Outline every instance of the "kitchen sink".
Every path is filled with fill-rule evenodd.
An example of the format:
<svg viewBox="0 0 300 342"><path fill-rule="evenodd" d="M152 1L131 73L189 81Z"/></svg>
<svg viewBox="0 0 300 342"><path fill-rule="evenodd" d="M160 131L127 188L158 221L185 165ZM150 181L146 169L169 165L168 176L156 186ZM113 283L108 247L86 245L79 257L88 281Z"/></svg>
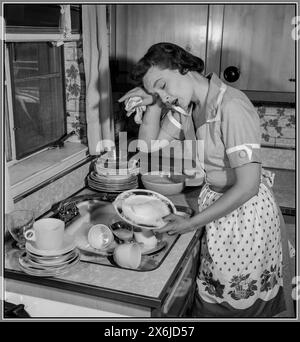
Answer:
<svg viewBox="0 0 300 342"><path fill-rule="evenodd" d="M87 241L87 236L90 226L101 223L109 226L113 218L116 218L116 213L110 199L103 200L100 195L91 194L89 195L83 195L72 197L60 204L52 217L56 217L62 219L66 222L66 232L74 236L77 246L81 253L80 260L83 262L93 263L103 265L110 267L120 267L114 262L113 255L113 251L100 251L92 248ZM142 271L151 271L159 267L172 248L180 235L172 235L155 233L158 240L157 247L144 253L139 268L130 271L144 272ZM193 212L191 208L177 206L176 209L184 215L191 216Z"/></svg>

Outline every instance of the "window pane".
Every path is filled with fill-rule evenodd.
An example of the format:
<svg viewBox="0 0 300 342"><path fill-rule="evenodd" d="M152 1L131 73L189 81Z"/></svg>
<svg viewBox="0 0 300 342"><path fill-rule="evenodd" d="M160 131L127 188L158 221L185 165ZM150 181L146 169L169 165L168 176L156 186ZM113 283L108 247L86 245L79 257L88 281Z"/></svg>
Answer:
<svg viewBox="0 0 300 342"><path fill-rule="evenodd" d="M7 3L4 7L4 16L6 21L6 25L9 32L12 28L17 29L16 27L22 28L22 33L24 30L28 32L33 28L43 28L48 31L49 30L52 32L59 32L60 26L60 5L52 4L38 4L28 5L16 4L12 5ZM73 33L81 33L81 5L71 5L71 25Z"/></svg>
<svg viewBox="0 0 300 342"><path fill-rule="evenodd" d="M12 80L14 107L14 124L16 144L16 155L18 159L42 148L58 139L66 133L65 116L63 96L63 82L61 62L61 47L58 48L46 43L13 43L10 50L11 54Z"/></svg>
<svg viewBox="0 0 300 342"><path fill-rule="evenodd" d="M7 3L4 7L4 15L6 22L6 26L21 26L44 27L59 27L60 13L60 5L51 5L47 4L39 5L26 5L16 4L12 5Z"/></svg>
<svg viewBox="0 0 300 342"><path fill-rule="evenodd" d="M26 78L36 76L47 75L50 73L61 73L60 53L60 49L53 47L53 45L49 43L13 43L11 50L11 56L13 67L15 83Z"/></svg>
<svg viewBox="0 0 300 342"><path fill-rule="evenodd" d="M71 24L72 32L76 33L80 33L82 31L81 20L81 5L71 5Z"/></svg>

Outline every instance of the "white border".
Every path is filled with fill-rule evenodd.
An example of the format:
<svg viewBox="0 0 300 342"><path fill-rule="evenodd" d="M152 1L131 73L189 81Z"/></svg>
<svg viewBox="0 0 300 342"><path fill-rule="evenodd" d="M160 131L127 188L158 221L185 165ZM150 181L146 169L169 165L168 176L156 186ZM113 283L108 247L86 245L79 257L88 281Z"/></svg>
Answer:
<svg viewBox="0 0 300 342"><path fill-rule="evenodd" d="M150 1L142 2L116 2L106 1L104 2L74 2L74 4L136 4L228 4L273 4L292 4L296 5L296 13L298 17L299 10L298 12L299 6L298 2L288 2L282 1L274 2L251 2L247 1L243 2L232 2L228 1L220 2L215 1L207 2L173 2L148 2ZM185 321L190 322L213 321L282 321L279 319L241 319L237 318L227 319L208 319L198 318L196 319L189 319ZM298 109L298 98L297 93L299 85L299 81L298 77L299 73L298 66L298 58L296 58L296 110ZM181 322L186 320L182 319L173 318L171 319L155 319L155 321L172 322L180 320ZM296 229L298 226L298 191L295 198L297 199L296 206ZM87 318L91 321L97 321L110 322L112 319L95 319ZM40 3L44 4L49 3L63 3L61 2L25 2L29 4L35 4ZM7 3L12 4L23 4L24 2L20 2L2 2L2 14L3 12L3 5ZM298 186L298 157L296 163L296 183ZM78 319L57 319L57 321L78 321ZM287 321L294 321L298 320L298 314L296 318L290 319L282 319L282 320ZM298 41L296 41L296 57L298 57ZM47 319L31 319L31 321L47 321ZM137 319L134 321L153 321L148 319ZM120 319L119 321L135 322L131 319L129 320L124 319ZM299 237L296 235L297 238L296 243L296 249L298 252L298 241ZM4 280L1 276L2 284L2 291L4 290ZM296 260L296 268L298 273L298 260ZM296 132L298 132L298 121L297 119L296 128ZM297 301L297 313L299 308L299 301ZM2 191L2 202L4 198L4 191ZM2 61L4 61L3 56L3 48L2 51ZM3 152L2 155L2 166L4 161L3 158ZM2 137L4 132L2 124ZM3 189L3 176L1 182ZM2 216L2 228L3 226L3 214ZM2 74L2 85L3 83L3 72ZM3 253L2 255L2 266L3 264ZM3 29L2 31L2 41L3 39ZM2 104L2 113L3 111L3 102ZM17 321L23 321L21 318ZM3 124L3 114L2 116L2 122ZM2 292L2 299L4 294L3 292ZM2 320L3 318L3 311L2 313ZM83 318L80 320L84 320L84 316ZM2 67L3 70L3 64Z"/></svg>

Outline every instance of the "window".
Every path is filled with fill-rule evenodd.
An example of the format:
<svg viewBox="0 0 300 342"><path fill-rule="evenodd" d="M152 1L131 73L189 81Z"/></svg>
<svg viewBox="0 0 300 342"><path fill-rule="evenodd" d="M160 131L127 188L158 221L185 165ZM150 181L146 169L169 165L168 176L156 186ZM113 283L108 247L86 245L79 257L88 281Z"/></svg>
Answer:
<svg viewBox="0 0 300 342"><path fill-rule="evenodd" d="M23 33L33 32L39 27L39 33L44 32L59 32L61 28L61 5L55 4L33 4L29 5L17 4L4 4L4 15L6 23L6 32ZM70 5L71 27L73 33L79 33L81 30L81 5Z"/></svg>
<svg viewBox="0 0 300 342"><path fill-rule="evenodd" d="M81 5L35 4L28 5L18 4L4 4L4 14L6 26L5 42L5 86L4 91L5 101L4 105L5 115L5 146L6 160L14 162L43 149L67 133L65 102L64 60L62 40L79 39L81 30Z"/></svg>
<svg viewBox="0 0 300 342"><path fill-rule="evenodd" d="M44 42L8 43L8 62L5 67L9 68L11 92L12 108L13 115L10 116L11 122L6 119L6 124L12 125L15 145L15 153L16 159L20 159L32 153L41 149L62 137L66 132L64 96L63 68L62 63L62 48L53 46L53 44ZM12 151L13 145L7 140L7 160L12 160L14 151ZM11 130L7 127L7 137ZM5 118L9 117L7 110ZM9 101L6 94L7 103ZM8 109L8 103L5 108Z"/></svg>

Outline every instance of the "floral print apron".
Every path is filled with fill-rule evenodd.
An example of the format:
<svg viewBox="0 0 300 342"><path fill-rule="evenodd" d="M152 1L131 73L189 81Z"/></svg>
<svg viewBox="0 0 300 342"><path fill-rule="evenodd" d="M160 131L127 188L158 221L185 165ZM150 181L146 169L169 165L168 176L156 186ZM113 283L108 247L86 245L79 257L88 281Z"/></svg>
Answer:
<svg viewBox="0 0 300 342"><path fill-rule="evenodd" d="M197 281L199 298L202 302L203 315L222 317L226 313L230 315L253 317L260 311L266 316L271 317L284 310L284 304L282 292L282 252L280 230L280 219L277 206L267 185L263 181L260 185L258 194L229 214L206 225L205 235L202 240L201 255L201 265ZM212 191L206 183L201 192L199 198L199 211L203 210L215 202L223 194ZM218 308L213 308L213 304L218 304ZM258 310L259 306L265 310Z"/></svg>

